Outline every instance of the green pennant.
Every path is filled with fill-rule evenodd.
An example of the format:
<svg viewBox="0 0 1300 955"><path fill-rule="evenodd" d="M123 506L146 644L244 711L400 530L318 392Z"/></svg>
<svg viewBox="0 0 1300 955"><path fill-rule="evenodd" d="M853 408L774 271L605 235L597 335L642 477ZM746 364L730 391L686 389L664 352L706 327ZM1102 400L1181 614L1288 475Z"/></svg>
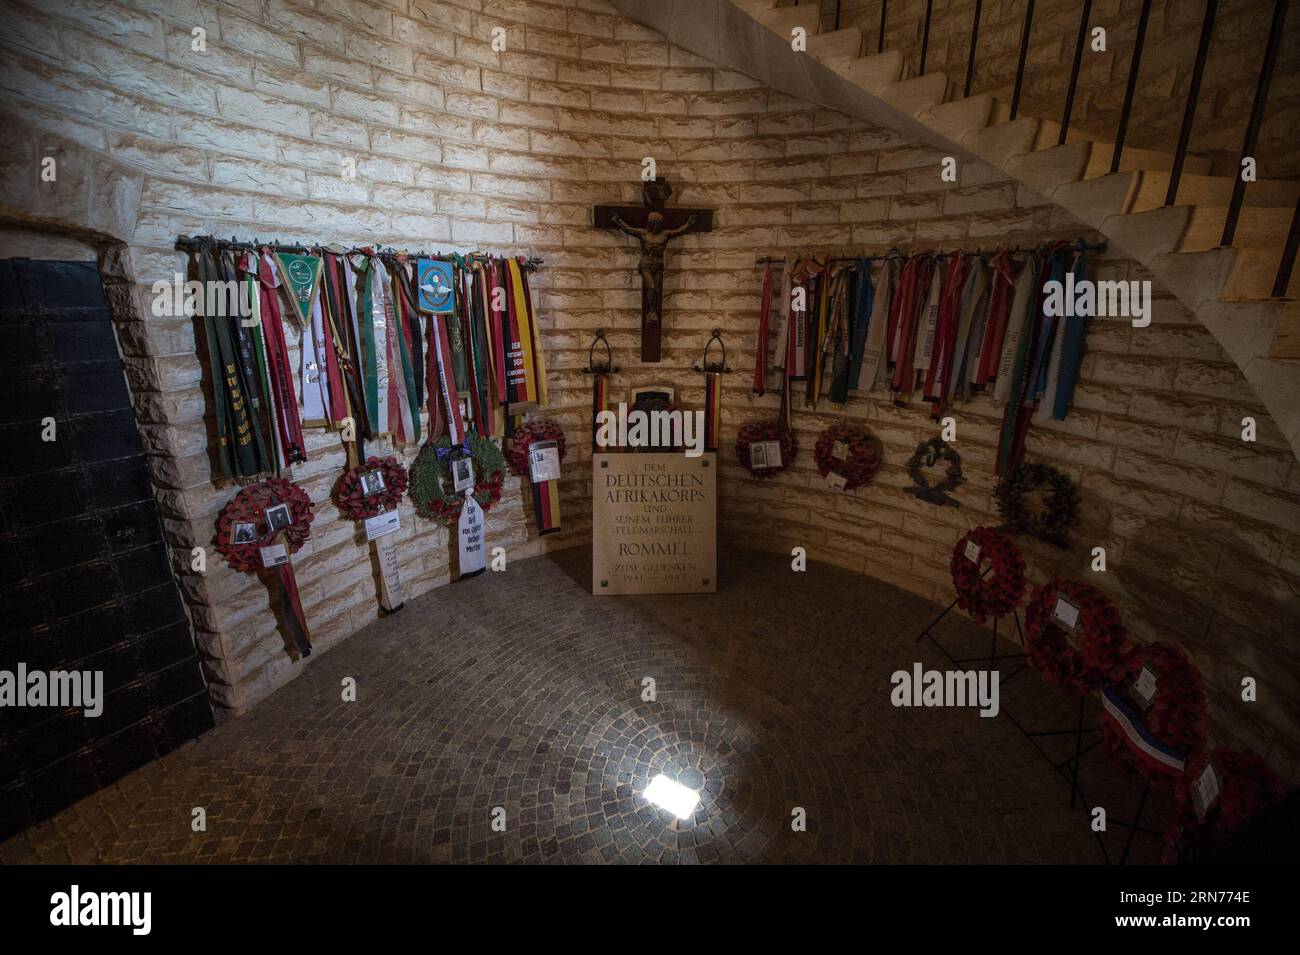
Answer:
<svg viewBox="0 0 1300 955"><path fill-rule="evenodd" d="M319 290L323 267L323 260L317 256L303 254L277 253L276 259L279 265L281 274L288 288L300 326L305 327L309 325L312 309Z"/></svg>

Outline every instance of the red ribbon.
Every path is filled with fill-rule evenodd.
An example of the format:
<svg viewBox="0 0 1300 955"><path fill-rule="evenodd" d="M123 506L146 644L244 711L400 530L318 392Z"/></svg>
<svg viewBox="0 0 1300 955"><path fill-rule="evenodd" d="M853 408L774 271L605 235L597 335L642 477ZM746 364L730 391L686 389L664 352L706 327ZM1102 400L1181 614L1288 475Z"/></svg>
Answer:
<svg viewBox="0 0 1300 955"><path fill-rule="evenodd" d="M274 270L264 254L258 256L258 281L263 329L267 344L267 355L281 445L288 463L306 461L305 445L300 418L297 411L298 405L292 382L292 371L283 330Z"/></svg>
<svg viewBox="0 0 1300 955"><path fill-rule="evenodd" d="M758 336L756 351L753 384L753 391L762 397L766 384L766 365L772 286L773 263L767 263L764 269L761 296Z"/></svg>

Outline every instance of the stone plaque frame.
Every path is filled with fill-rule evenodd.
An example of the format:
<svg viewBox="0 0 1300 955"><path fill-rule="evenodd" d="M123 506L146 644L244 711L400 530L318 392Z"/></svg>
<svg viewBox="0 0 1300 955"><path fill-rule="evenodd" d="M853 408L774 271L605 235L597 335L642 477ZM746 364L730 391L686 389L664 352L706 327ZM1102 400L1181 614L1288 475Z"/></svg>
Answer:
<svg viewBox="0 0 1300 955"><path fill-rule="evenodd" d="M711 452L692 458L680 452L626 454L614 452L593 454L593 594L716 593L717 524L716 453Z"/></svg>

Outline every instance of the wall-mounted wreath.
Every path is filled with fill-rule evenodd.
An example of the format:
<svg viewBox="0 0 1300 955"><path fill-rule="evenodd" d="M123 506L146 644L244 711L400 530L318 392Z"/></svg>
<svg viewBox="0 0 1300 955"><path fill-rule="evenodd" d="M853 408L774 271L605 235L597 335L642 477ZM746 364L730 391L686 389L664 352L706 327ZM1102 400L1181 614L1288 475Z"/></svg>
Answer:
<svg viewBox="0 0 1300 955"><path fill-rule="evenodd" d="M343 515L357 521L374 517L383 512L397 509L409 483L406 470L396 456L389 456L382 459L372 455L364 462L345 472L337 482L334 492L334 501Z"/></svg>
<svg viewBox="0 0 1300 955"><path fill-rule="evenodd" d="M950 568L959 606L982 624L989 617L1001 617L1013 611L1026 593L1025 560L1010 538L992 528L974 528L959 540L953 551Z"/></svg>
<svg viewBox="0 0 1300 955"><path fill-rule="evenodd" d="M295 483L286 479L274 478L243 487L218 515L215 545L233 569L245 572L257 572L265 568L259 548L283 542L289 554L296 553L310 536L310 524L314 518L313 505L306 491Z"/></svg>
<svg viewBox="0 0 1300 955"><path fill-rule="evenodd" d="M794 461L798 447L793 431L783 428L778 418L765 421L744 424L738 431L735 448L739 463L753 476L759 478L771 477L788 469ZM775 443L779 451L779 462L773 464L773 457L769 452L772 446L768 443Z"/></svg>
<svg viewBox="0 0 1300 955"><path fill-rule="evenodd" d="M1125 685L1138 679L1144 666L1156 676L1154 694L1145 710L1129 707L1141 729L1136 731L1147 736L1162 749L1179 754L1184 758L1204 750L1206 742L1207 705L1205 691L1198 671L1179 648L1170 644L1158 643L1129 647L1118 669ZM1104 709L1101 721L1102 736L1109 751L1122 763L1148 779L1180 775L1183 770L1156 759L1126 733L1123 726L1108 709Z"/></svg>
<svg viewBox="0 0 1300 955"><path fill-rule="evenodd" d="M453 446L447 435L423 447L410 468L409 494L418 515L431 520L439 520L450 525L456 524L463 506L463 494L455 491L452 470L454 460L467 457L473 463L473 496L485 513L500 499L504 477L505 461L501 450L489 439L471 433L460 445Z"/></svg>
<svg viewBox="0 0 1300 955"><path fill-rule="evenodd" d="M960 502L948 494L964 483L960 455L943 439L934 437L920 443L906 464L907 473L913 482L912 486L904 488L905 492L929 503L941 506L961 507ZM931 486L922 468L932 467L942 462L946 465L943 480Z"/></svg>
<svg viewBox="0 0 1300 955"><path fill-rule="evenodd" d="M1087 691L1121 678L1127 635L1118 611L1099 590L1080 582L1055 578L1033 590L1026 612L1025 648L1027 659L1047 681L1077 692ZM1059 608L1059 612L1067 615L1078 612L1072 627L1058 618L1058 600L1062 596L1068 604Z"/></svg>
<svg viewBox="0 0 1300 955"><path fill-rule="evenodd" d="M999 482L994 491L999 512L1007 528L1015 532L1025 532L1058 547L1066 547L1069 541L1069 530L1079 523L1080 494L1068 477L1050 466L1042 464L1022 464L1010 475ZM1026 497L1044 484L1048 490L1041 511L1030 515L1026 510Z"/></svg>
<svg viewBox="0 0 1300 955"><path fill-rule="evenodd" d="M531 474L529 462L529 449L535 441L554 440L557 444L559 456L562 460L566 452L566 439L563 429L553 421L544 418L527 421L517 430L509 443L506 458L512 473L519 476L527 476Z"/></svg>
<svg viewBox="0 0 1300 955"><path fill-rule="evenodd" d="M883 447L879 439L866 429L845 423L836 423L827 428L818 439L814 451L814 460L823 479L834 473L844 480L842 490L851 491L868 483L879 470L883 463Z"/></svg>
<svg viewBox="0 0 1300 955"><path fill-rule="evenodd" d="M1211 850L1261 811L1280 803L1286 788L1276 773L1256 754L1223 748L1218 748L1208 753L1200 753L1189 758L1185 772L1176 780L1173 791L1173 804L1165 834L1165 862L1171 864L1193 855ZM1218 790L1217 797L1200 814L1194 794L1198 781L1209 765L1214 767Z"/></svg>

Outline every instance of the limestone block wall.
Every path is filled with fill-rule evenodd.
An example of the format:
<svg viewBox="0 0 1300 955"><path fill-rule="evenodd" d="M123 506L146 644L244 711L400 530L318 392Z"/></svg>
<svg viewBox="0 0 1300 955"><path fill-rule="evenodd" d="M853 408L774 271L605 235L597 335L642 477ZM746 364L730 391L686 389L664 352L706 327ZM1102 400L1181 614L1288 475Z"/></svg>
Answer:
<svg viewBox="0 0 1300 955"><path fill-rule="evenodd" d="M1220 0L1190 148L1213 156L1217 174L1231 174L1236 168L1272 14L1273 0ZM1177 140L1206 6L1194 0L1157 0L1152 4L1127 142L1131 145L1168 151ZM1085 51L1070 125L1106 141L1113 141L1123 100L1142 0L1093 0L1089 21L1107 30L1106 52ZM1062 115L1082 7L1082 0L1036 0L1021 108L1023 114L1059 121ZM1286 23L1258 149L1261 177L1290 179L1300 174L1300 152L1293 133L1300 121L1300 20L1293 9ZM972 92L990 92L1011 99L1027 3L983 1ZM976 0L933 0L926 72L943 71L958 84L964 83ZM885 48L902 50L913 71L919 62L926 0L894 0L888 3ZM882 0L841 0L840 24L859 27L866 38L864 53L877 51ZM834 29L835 0L821 2L822 30Z"/></svg>
<svg viewBox="0 0 1300 955"><path fill-rule="evenodd" d="M550 377L550 416L565 425L570 448L562 483L565 533L538 539L518 478L488 518L488 546L505 546L511 561L589 541L590 380L582 373L595 328L606 328L623 372L612 380L615 401L633 384L672 383L685 407L700 407L704 382L690 369L718 325L736 373L727 377L720 481L722 537L738 546L807 547L810 558L840 564L947 603L950 548L966 527L997 522L990 500L996 409L978 400L958 409L958 442L968 479L961 510L935 509L903 494L905 458L934 428L926 408L898 409L874 394L795 414L803 452L792 470L772 481L753 481L734 462L734 432L744 421L776 413L776 395L750 395L760 276L754 257L789 252L851 252L1025 244L1079 235L1083 227L1027 189L977 162L962 165L958 184L940 182L938 154L899 135L796 101L672 47L599 0L315 0L242 0L201 4L147 0L4 0L0 79L19 164L57 148L70 164L112 162L138 187L138 212L103 258L121 346L169 537L217 707L241 712L312 664L289 660L258 580L230 572L213 553L205 574L190 572L190 547L211 545L214 517L236 488L215 480L207 450L209 410L190 319L153 316L150 286L185 266L172 245L178 233L536 254L546 261L534 278ZM1035 580L1056 572L1084 574L1091 546L1106 546L1110 573L1088 577L1117 598L1136 637L1180 641L1212 683L1216 738L1253 747L1294 778L1299 767L1296 632L1300 578L1300 467L1229 358L1177 303L1159 288L1153 325L1139 331L1120 321L1094 321L1075 408L1067 420L1031 431L1029 455L1065 469L1083 484L1085 524L1065 554L1029 545ZM309 434L310 461L293 472L318 504L311 543L294 559L316 645L323 652L376 617L375 583L366 545L327 499L345 460L337 436L322 430ZM676 185L678 203L714 207L716 231L678 240L669 258L663 363L638 365L639 294L632 240L590 228L592 203L638 200L643 158ZM885 441L889 463L874 486L846 495L821 486L810 461L816 433L843 415L862 420ZM402 578L415 595L448 584L447 530L402 512ZM6 183L5 210L32 208L51 199L35 175ZM1099 258L1101 278L1143 278L1137 264L1112 254ZM1236 701L1242 675L1260 679L1260 703ZM1259 442L1241 443L1240 419L1258 418ZM504 28L505 50L493 50L493 29ZM455 586L492 587L492 574Z"/></svg>

